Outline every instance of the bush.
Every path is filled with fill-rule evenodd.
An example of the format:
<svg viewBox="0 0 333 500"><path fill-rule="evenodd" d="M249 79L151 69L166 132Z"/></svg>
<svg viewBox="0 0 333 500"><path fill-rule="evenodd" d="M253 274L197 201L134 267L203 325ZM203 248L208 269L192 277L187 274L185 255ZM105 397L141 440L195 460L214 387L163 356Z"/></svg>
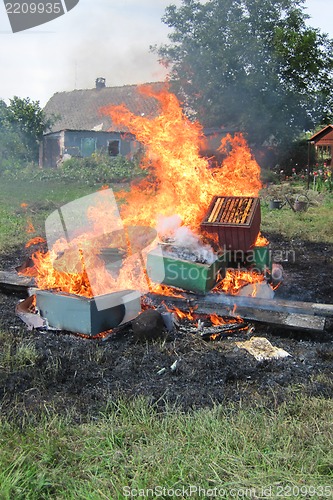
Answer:
<svg viewBox="0 0 333 500"><path fill-rule="evenodd" d="M63 178L67 178L73 180L83 180L95 183L106 183L127 180L139 175L142 171L136 163L122 156L110 157L109 156L95 153L91 157L83 158L72 158L66 161L61 165L60 169Z"/></svg>
<svg viewBox="0 0 333 500"><path fill-rule="evenodd" d="M43 169L31 164L23 168L14 168L9 166L0 173L6 177L14 180L25 179L29 181L40 180L63 180L84 183L91 185L98 184L103 184L127 181L144 174L144 172L139 168L138 163L121 156L114 157L98 154L94 154L90 157L84 158L78 158L74 157L65 161L59 168L53 168Z"/></svg>
<svg viewBox="0 0 333 500"><path fill-rule="evenodd" d="M275 172L271 170L262 168L261 170L261 174L260 175L262 183L265 185L273 183L274 184L279 183L280 179L278 174Z"/></svg>
<svg viewBox="0 0 333 500"><path fill-rule="evenodd" d="M327 191L331 193L333 192L333 187L332 172L331 168L327 167L326 164L322 165L317 164L316 169L310 174L313 180L311 187L315 190L319 192Z"/></svg>

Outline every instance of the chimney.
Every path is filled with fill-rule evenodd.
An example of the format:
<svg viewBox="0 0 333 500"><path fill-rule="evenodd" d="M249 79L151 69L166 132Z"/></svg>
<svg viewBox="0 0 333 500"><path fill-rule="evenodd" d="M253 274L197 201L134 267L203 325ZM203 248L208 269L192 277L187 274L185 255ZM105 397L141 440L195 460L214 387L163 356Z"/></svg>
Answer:
<svg viewBox="0 0 333 500"><path fill-rule="evenodd" d="M96 89L101 89L106 87L106 79L101 77L98 77L95 82L96 86Z"/></svg>

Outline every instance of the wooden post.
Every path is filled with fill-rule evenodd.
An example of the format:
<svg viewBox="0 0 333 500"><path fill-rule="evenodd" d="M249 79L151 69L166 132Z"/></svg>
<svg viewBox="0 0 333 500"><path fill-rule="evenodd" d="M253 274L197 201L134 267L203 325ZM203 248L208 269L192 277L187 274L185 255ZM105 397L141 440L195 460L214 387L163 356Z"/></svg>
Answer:
<svg viewBox="0 0 333 500"><path fill-rule="evenodd" d="M307 170L307 190L309 190L310 186L310 166L311 150L311 146L312 142L310 141L308 141L308 153Z"/></svg>

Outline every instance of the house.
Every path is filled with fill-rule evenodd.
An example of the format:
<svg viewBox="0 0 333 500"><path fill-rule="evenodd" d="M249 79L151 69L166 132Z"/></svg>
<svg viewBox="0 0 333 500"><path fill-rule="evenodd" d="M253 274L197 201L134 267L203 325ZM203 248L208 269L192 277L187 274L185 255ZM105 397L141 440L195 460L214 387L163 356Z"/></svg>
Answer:
<svg viewBox="0 0 333 500"><path fill-rule="evenodd" d="M329 124L318 132L313 135L309 140L309 144L314 144L316 152L316 159L322 163L326 163L327 165L331 165L332 160L333 138L333 125Z"/></svg>
<svg viewBox="0 0 333 500"><path fill-rule="evenodd" d="M62 159L70 157L87 157L97 151L114 156L121 155L125 156L132 155L138 150L139 144L132 134L112 123L111 117L101 114L100 109L105 106L123 104L134 114L144 116L155 116L158 112L158 103L155 99L140 93L138 85L126 85L118 87L107 87L104 78L97 78L93 89L75 90L68 92L60 92L53 95L44 108L47 117L56 115L57 119L49 132L44 134L40 148L39 163L41 167L56 167ZM154 92L162 89L164 84L160 82L148 84Z"/></svg>

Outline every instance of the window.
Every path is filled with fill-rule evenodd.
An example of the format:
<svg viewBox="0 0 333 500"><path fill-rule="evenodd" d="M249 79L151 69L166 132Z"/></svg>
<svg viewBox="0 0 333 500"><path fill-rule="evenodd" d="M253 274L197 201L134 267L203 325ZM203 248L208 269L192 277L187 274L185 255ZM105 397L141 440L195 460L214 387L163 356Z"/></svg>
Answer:
<svg viewBox="0 0 333 500"><path fill-rule="evenodd" d="M118 140L113 140L108 142L108 152L109 156L114 156L112 157L119 155L120 151L119 145L120 147L120 141Z"/></svg>
<svg viewBox="0 0 333 500"><path fill-rule="evenodd" d="M96 148L96 139L92 138L82 138L81 141L81 153L83 157L87 157L92 155L95 152Z"/></svg>

